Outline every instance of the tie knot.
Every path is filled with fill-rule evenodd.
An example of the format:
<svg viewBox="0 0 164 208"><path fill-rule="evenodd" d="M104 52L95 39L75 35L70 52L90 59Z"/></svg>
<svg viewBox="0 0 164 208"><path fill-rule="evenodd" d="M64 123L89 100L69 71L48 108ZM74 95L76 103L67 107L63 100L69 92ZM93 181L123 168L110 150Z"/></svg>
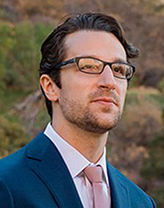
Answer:
<svg viewBox="0 0 164 208"><path fill-rule="evenodd" d="M102 183L102 167L100 166L87 166L84 170L84 172L86 176L91 183Z"/></svg>

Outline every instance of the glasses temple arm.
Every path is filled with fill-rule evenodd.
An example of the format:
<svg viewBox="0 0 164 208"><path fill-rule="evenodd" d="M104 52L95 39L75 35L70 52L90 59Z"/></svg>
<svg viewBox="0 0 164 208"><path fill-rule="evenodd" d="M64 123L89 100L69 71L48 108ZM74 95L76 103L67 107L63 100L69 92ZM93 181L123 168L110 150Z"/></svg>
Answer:
<svg viewBox="0 0 164 208"><path fill-rule="evenodd" d="M56 65L55 68L59 68L64 66L68 64L74 63L76 61L73 59L69 59L71 60L68 60L59 64Z"/></svg>

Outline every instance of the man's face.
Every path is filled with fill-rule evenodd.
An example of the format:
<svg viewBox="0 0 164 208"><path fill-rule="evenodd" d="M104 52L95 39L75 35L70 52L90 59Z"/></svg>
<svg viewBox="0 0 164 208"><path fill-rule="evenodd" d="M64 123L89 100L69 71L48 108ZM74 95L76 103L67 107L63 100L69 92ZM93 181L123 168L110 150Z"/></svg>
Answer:
<svg viewBox="0 0 164 208"><path fill-rule="evenodd" d="M79 71L74 63L66 66L61 69L61 83L62 87L59 91L58 104L60 115L62 125L70 124L74 126L82 129L86 131L93 132L100 134L104 133L108 131L114 127L118 122L120 118L122 113L127 86L127 80L120 79L114 77L111 70L109 66L106 66L101 74L86 74ZM66 54L66 60L79 56L91 56L102 60L107 62L122 61L126 62L126 55L125 51L123 47L116 37L112 34L106 32L96 31L84 31L86 30L73 33L67 36L65 40ZM54 116L55 118L55 111Z"/></svg>

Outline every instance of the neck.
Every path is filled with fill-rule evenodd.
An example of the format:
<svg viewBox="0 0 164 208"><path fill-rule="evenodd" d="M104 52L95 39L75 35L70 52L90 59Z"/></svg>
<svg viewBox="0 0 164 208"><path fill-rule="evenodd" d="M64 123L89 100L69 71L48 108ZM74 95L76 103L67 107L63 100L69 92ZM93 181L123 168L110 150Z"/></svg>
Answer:
<svg viewBox="0 0 164 208"><path fill-rule="evenodd" d="M87 159L91 162L95 163L99 160L102 155L107 141L108 133L100 134L86 131L78 127L73 124L64 125L64 129L62 125L57 125L59 124L54 121L53 120L52 125L53 127L58 134L66 141L76 149Z"/></svg>

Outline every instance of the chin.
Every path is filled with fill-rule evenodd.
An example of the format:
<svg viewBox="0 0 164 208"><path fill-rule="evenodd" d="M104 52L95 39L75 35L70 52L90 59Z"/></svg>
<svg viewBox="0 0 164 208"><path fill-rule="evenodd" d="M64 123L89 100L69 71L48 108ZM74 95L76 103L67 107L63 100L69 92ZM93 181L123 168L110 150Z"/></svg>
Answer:
<svg viewBox="0 0 164 208"><path fill-rule="evenodd" d="M87 125L83 126L81 126L84 130L95 133L102 134L103 134L111 130L117 125L118 121L118 118L117 120L111 121L112 120L108 121L110 120L106 121L96 122L88 123Z"/></svg>

